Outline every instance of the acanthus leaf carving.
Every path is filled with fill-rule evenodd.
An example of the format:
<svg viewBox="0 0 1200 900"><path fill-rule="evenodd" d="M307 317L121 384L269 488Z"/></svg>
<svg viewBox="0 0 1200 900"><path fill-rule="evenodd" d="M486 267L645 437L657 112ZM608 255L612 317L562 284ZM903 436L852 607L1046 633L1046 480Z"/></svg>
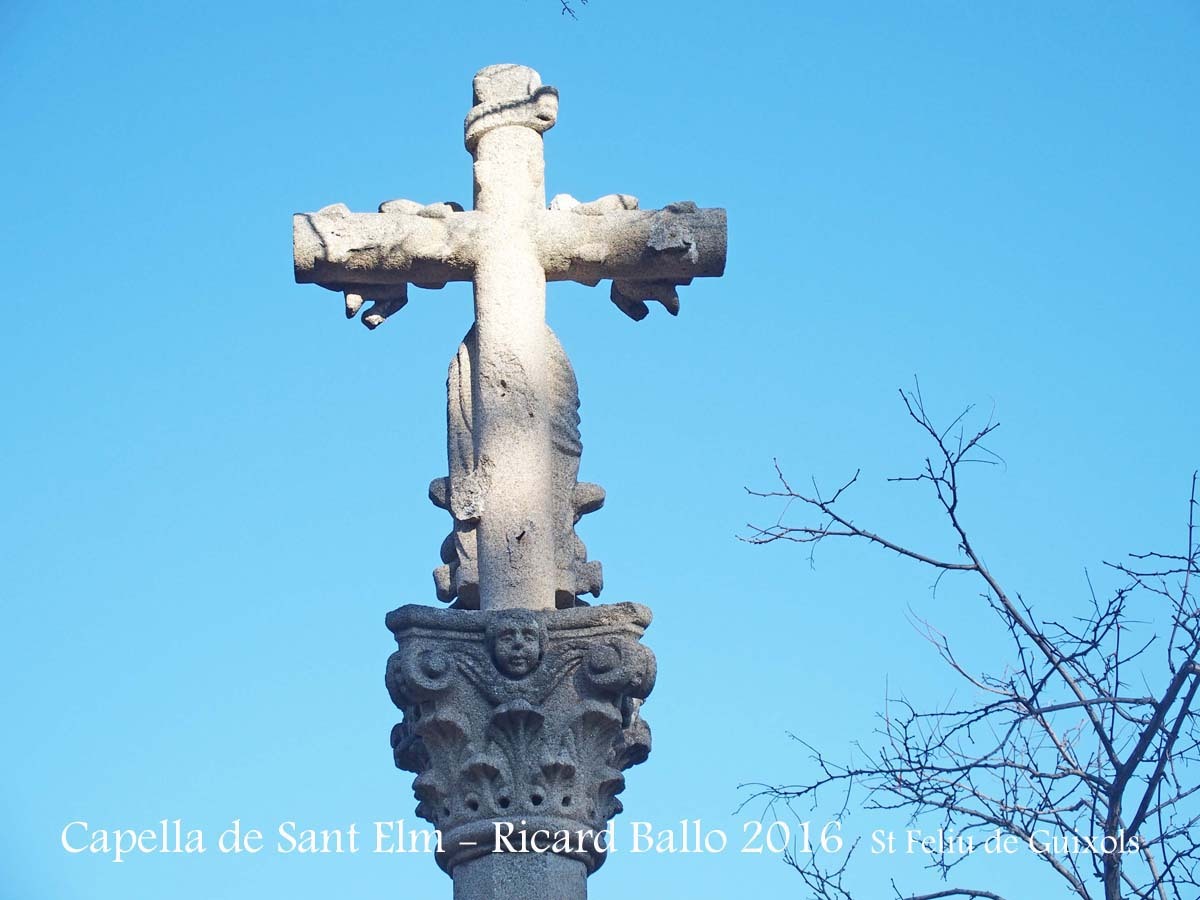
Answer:
<svg viewBox="0 0 1200 900"><path fill-rule="evenodd" d="M554 611L511 610L486 612L405 607L388 616L399 646L386 667L389 693L404 713L404 721L393 729L392 741L397 765L416 774L417 813L441 830L446 846L438 861L448 871L485 837L492 822L525 820L556 830L598 834L622 807L616 795L625 787L624 770L647 758L650 734L637 712L654 683L654 657L638 640L649 619L648 610L632 603ZM592 844L577 852L590 871L601 863L603 852Z"/></svg>

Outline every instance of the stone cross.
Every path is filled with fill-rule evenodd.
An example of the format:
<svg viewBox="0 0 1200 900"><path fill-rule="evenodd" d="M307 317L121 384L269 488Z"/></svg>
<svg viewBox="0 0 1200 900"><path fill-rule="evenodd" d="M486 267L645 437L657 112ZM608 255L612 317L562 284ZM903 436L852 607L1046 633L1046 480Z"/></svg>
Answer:
<svg viewBox="0 0 1200 900"><path fill-rule="evenodd" d="M407 302L407 286L440 287L449 281L473 281L476 321L463 362L469 365L470 459L430 494L460 522L476 525L477 581L472 573L469 592L455 591L443 573L440 594L467 593L461 605L490 609L513 608L553 609L577 588L559 574L564 565L562 514L556 508L555 415L560 390L552 357L562 353L545 324L546 280L572 280L592 285L611 277L613 301L635 320L646 316L646 300L658 300L673 314L679 310L676 286L697 277L721 275L725 260L725 213L682 202L657 211L639 211L636 198L618 193L584 205L561 195L546 209L542 134L556 123L558 94L527 67L500 64L482 69L474 78L474 104L465 121L465 142L474 159L474 211L464 212L454 204L423 205L402 199L384 203L376 214L353 214L342 204L294 217L295 279L345 292L349 317L368 299L375 301L362 315L372 329ZM598 505L594 489L566 500L576 508L572 519Z"/></svg>
<svg viewBox="0 0 1200 900"><path fill-rule="evenodd" d="M542 134L556 123L558 93L525 66L485 67L474 78L474 103L465 122L465 143L474 160L474 210L449 203L386 202L374 214L355 214L341 204L294 217L295 279L345 293L346 312L373 329L408 302L408 287L439 288L449 281L473 281L476 319L449 366L447 414L449 474L430 485L430 498L454 519L434 574L438 597L454 609L406 604L386 616L399 648L388 660L386 687L405 717L390 735L396 766L416 773L417 813L437 827L437 863L454 878L454 900L584 900L587 878L605 859L607 822L621 810L622 771L647 759L651 734L639 711L656 678L655 656L640 642L651 611L633 602L587 606L577 597L601 592L601 572L573 531L580 517L602 506L602 488L577 482L580 447L577 382L566 355L545 321L545 282L568 279L591 285L612 278L612 302L635 320L645 317L652 299L677 314L677 287L697 276L720 276L725 264L725 211L683 202L644 212L630 195L614 194L583 204L564 194L545 203Z"/></svg>

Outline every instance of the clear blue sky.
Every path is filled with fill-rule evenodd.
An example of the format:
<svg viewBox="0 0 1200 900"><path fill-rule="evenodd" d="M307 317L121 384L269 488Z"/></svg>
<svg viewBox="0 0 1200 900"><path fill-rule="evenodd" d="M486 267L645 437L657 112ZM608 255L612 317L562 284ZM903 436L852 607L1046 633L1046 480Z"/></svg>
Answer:
<svg viewBox="0 0 1200 900"><path fill-rule="evenodd" d="M1200 9L1194 3L792 4L592 0L575 23L557 15L556 2L87 4L10 0L0 6L4 282L0 345L4 424L0 431L0 595L4 607L1 894L5 900L449 896L450 883L426 857L148 857L121 863L61 851L58 831L74 818L102 827L147 827L173 817L214 834L235 817L267 830L286 818L321 828L413 815L409 778L390 764L384 612L405 602L434 602L430 573L449 520L424 498L429 479L444 474L444 369L471 317L468 287L416 293L409 307L374 334L343 320L338 296L291 283L291 213L339 201L364 211L391 197L470 202L470 170L461 130L474 70L495 61L530 64L562 92L559 125L546 137L549 194L635 193L647 207L682 199L729 208L728 275L684 290L682 315L630 323L608 302L606 288L552 285L549 315L576 367L583 397L584 477L607 486L608 504L580 532L607 575L604 599L649 603L661 678L646 711L657 742L649 763L630 772L626 817L663 824L697 818L740 839L739 781L796 778L806 762L786 730L837 753L870 734L886 685L936 699L949 689L929 649L904 621L909 606L962 637L965 653L992 653L972 585L945 581L934 598L928 574L853 546L828 547L812 569L800 549L739 544L745 523L778 513L744 495L743 485L769 486L774 455L795 478L835 482L862 466L861 521L953 552L919 495L881 484L922 452L895 396L917 374L936 415L976 402L1004 423L991 444L1007 465L972 476L965 515L996 572L1042 610L1066 611L1085 598L1084 566L1178 537L1189 476L1200 460L1196 367L1200 177ZM777 859L727 854L615 857L591 882L595 898L797 896L800 884ZM912 859L860 871L869 897L886 895L885 875L921 875ZM1021 884L1016 870L982 876L992 887Z"/></svg>

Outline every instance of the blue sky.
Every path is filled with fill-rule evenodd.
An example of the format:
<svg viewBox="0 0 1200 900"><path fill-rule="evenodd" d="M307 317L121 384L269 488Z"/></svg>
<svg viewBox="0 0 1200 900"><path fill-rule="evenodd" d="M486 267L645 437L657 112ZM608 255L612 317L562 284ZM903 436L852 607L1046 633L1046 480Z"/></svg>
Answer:
<svg viewBox="0 0 1200 900"><path fill-rule="evenodd" d="M6 721L0 892L6 898L183 898L448 896L449 882L426 857L149 856L118 864L61 851L58 831L74 818L102 827L151 827L163 817L216 833L234 818L266 830L288 818L320 828L414 815L407 775L390 767L384 612L405 602L435 603L430 574L447 521L424 497L429 479L444 474L444 370L471 317L469 287L422 293L376 333L344 321L338 296L291 283L291 214L338 201L367 212L387 198L470 201L470 170L461 130L474 70L495 61L531 64L562 94L558 125L546 136L548 194L635 193L648 208L684 198L729 209L728 274L684 289L682 315L627 321L599 289L552 284L548 314L580 377L585 452L581 476L608 488L608 505L579 526L605 570L605 598L650 604L661 678L645 712L656 736L651 761L630 773L625 816L663 825L694 818L741 839L740 782L798 778L806 762L787 730L836 753L869 736L887 684L933 699L949 688L930 650L904 620L909 608L943 626L983 659L994 651L972 585L945 580L933 597L928 574L855 546L826 547L811 567L803 550L738 543L746 524L778 515L742 487L770 487L774 456L794 478L834 484L862 466L859 519L930 547L954 548L920 494L882 482L918 462L922 449L895 394L917 376L936 416L973 404L1003 422L991 445L1005 465L972 474L966 517L995 572L1043 610L1068 610L1085 599L1084 569L1123 552L1178 540L1200 437L1195 388L1200 186L1200 14L1194 4L802 4L592 1L572 23L548 0L454 3L75 4L18 0L0 6L4 283L0 343L4 398L0 581L8 633L0 695ZM800 885L779 860L729 852L710 856L614 856L591 883L592 896L797 896ZM915 859L896 859L857 874L870 896L884 896L886 875L922 877ZM1027 884L1019 864L979 876L993 887Z"/></svg>

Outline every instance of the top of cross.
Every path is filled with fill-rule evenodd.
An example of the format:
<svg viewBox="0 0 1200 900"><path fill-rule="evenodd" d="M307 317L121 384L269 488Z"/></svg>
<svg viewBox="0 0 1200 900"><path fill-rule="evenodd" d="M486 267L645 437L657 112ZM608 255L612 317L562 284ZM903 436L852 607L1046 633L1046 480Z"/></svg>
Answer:
<svg viewBox="0 0 1200 900"><path fill-rule="evenodd" d="M552 127L556 121L558 105L558 93L555 88L543 85L537 72L530 68L513 64L499 64L486 67L477 72L473 80L473 106L467 116L464 127L465 141L468 151L474 153L479 138L485 131L504 125L520 125L541 133Z"/></svg>

